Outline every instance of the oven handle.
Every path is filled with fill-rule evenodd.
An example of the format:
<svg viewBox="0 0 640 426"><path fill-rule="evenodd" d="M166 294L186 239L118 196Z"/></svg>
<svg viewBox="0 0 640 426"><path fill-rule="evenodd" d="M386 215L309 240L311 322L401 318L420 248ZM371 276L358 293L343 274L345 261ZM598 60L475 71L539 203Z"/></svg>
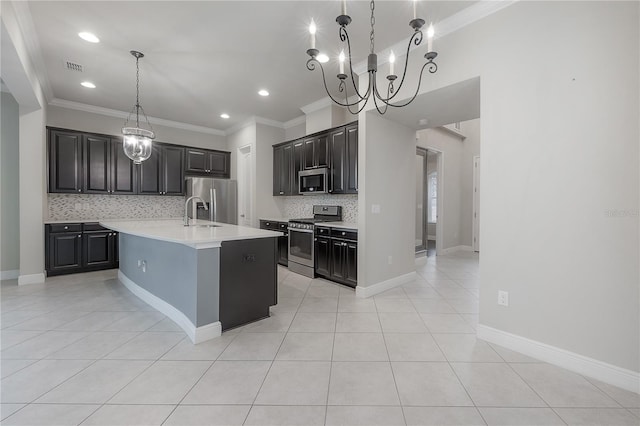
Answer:
<svg viewBox="0 0 640 426"><path fill-rule="evenodd" d="M295 232L308 233L312 234L315 232L312 230L304 230L296 228L292 228L290 227L288 228L289 232Z"/></svg>

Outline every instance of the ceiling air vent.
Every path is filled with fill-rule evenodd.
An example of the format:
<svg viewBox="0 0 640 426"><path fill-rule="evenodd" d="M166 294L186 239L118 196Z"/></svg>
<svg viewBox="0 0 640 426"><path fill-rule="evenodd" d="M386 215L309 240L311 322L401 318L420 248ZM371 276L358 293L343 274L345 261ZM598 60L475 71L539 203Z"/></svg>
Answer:
<svg viewBox="0 0 640 426"><path fill-rule="evenodd" d="M83 66L74 62L70 61L66 61L66 68L69 70L74 71L83 72Z"/></svg>

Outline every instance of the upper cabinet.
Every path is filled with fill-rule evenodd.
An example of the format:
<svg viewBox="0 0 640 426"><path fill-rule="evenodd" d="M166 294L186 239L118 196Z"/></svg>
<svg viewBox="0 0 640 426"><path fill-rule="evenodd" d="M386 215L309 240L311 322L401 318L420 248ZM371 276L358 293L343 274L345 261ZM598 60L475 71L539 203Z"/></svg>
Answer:
<svg viewBox="0 0 640 426"><path fill-rule="evenodd" d="M138 193L149 195L184 195L184 148L176 146L155 144L154 145L151 157L143 162L139 166L139 180Z"/></svg>
<svg viewBox="0 0 640 426"><path fill-rule="evenodd" d="M221 151L196 149L192 148L186 148L186 164L185 171L190 174L209 175L213 177L229 178L230 174L230 170L229 166L230 162L230 153Z"/></svg>
<svg viewBox="0 0 640 426"><path fill-rule="evenodd" d="M48 135L49 165L49 192L66 193L83 193L82 141L83 134L79 132L56 130L49 130Z"/></svg>
<svg viewBox="0 0 640 426"><path fill-rule="evenodd" d="M122 138L63 129L48 128L48 151L49 171L48 188L50 193L128 194L163 195L184 195L185 191L184 182L185 174L195 174L212 177L230 178L230 152L196 149L175 145L154 142L152 156L138 166L124 154Z"/></svg>
<svg viewBox="0 0 640 426"><path fill-rule="evenodd" d="M337 194L353 194L357 192L358 134L358 124L355 122L297 140L276 145L273 148L274 161L273 165L273 195L298 195L298 175L299 171L328 166L330 175L329 192Z"/></svg>

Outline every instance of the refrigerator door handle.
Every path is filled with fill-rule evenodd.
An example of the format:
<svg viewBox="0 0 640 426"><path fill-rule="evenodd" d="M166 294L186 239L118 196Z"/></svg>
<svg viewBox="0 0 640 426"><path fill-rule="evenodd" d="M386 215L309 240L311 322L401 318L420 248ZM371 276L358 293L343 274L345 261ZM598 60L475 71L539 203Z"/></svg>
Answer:
<svg viewBox="0 0 640 426"><path fill-rule="evenodd" d="M217 196L216 189L214 188L212 189L211 190L211 197L213 205L212 211L213 217L213 222L216 222L217 220Z"/></svg>

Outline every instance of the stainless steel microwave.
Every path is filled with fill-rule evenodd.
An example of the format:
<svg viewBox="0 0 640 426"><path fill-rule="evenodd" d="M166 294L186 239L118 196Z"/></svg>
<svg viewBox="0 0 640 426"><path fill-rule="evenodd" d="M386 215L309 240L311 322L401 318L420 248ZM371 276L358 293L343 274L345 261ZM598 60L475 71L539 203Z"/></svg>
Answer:
<svg viewBox="0 0 640 426"><path fill-rule="evenodd" d="M328 193L328 178L329 180L328 168L325 167L308 170L298 172L299 193L303 195L318 194L324 194Z"/></svg>

